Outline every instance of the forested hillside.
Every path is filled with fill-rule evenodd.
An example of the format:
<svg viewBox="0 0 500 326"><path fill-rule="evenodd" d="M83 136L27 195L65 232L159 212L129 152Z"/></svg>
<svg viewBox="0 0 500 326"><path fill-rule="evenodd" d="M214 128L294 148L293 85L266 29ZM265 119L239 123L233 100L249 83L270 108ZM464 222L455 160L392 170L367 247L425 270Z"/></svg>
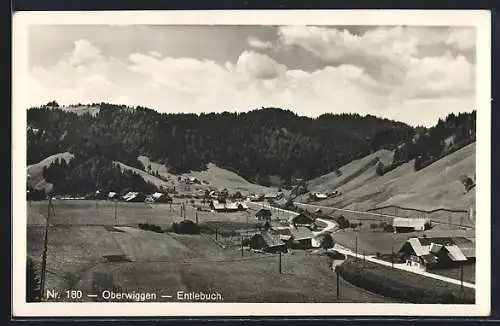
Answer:
<svg viewBox="0 0 500 326"><path fill-rule="evenodd" d="M203 170L209 162L237 173L249 181L264 185L272 184L287 187L294 178L308 179L330 171L381 148L395 149L397 145L413 136L414 130L405 124L375 117L352 114L333 115L327 114L315 119L298 116L291 111L274 108L265 108L244 113L174 114L161 114L153 110L141 107L132 108L102 103L96 105L100 109L80 114L74 110L70 112L60 108L54 102L39 108L28 109L28 164L37 162L54 153L71 152L76 158L63 167L50 168L45 172L50 179L67 184L84 182L85 186L78 186L83 190L98 187L105 188L119 182L111 162L115 160L143 169L142 163L137 160L138 155L145 155L157 162L165 164L171 173L180 173L192 170Z"/></svg>

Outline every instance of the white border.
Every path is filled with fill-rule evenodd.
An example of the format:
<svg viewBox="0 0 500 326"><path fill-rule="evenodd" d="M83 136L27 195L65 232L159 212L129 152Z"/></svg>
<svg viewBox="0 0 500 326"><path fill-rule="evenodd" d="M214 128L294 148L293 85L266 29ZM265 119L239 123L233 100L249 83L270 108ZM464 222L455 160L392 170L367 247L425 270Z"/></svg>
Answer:
<svg viewBox="0 0 500 326"><path fill-rule="evenodd" d="M13 17L13 138L12 142L13 158L12 166L13 214L13 275L12 312L15 317L96 316L246 316L310 316L319 315L342 316L484 316L490 314L490 215L490 203L491 67L491 28L489 11L461 11L345 10L340 11L326 10L311 10L277 11L247 10L243 11L155 11L87 12L16 12ZM30 25L71 25L75 24L96 25L168 24L177 25L216 24L221 25L384 25L475 26L477 30L477 75L476 82L477 116L476 175L477 259L476 305L359 304L336 303L305 304L287 303L283 304L235 303L25 303L26 223L26 142L27 74L27 30Z"/></svg>

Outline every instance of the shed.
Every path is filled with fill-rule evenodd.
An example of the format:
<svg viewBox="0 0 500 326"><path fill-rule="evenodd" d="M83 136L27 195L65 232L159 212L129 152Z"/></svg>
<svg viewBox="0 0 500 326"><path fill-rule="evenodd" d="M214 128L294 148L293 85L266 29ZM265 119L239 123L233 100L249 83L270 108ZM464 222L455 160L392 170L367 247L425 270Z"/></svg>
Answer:
<svg viewBox="0 0 500 326"><path fill-rule="evenodd" d="M272 234L269 232L262 232L251 237L250 242L250 248L258 250L262 250L268 252L286 252L287 250L286 243L280 239L280 235Z"/></svg>

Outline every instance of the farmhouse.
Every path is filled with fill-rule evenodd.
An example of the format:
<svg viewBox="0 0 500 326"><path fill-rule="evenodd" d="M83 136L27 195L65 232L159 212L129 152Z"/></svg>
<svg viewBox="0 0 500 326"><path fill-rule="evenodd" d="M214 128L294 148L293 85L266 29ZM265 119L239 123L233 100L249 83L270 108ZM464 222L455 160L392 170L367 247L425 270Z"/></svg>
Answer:
<svg viewBox="0 0 500 326"><path fill-rule="evenodd" d="M449 268L475 261L475 242L464 237L438 237L434 238L418 237L408 239L399 251L399 253L407 265L413 266L422 270L426 270L442 268Z"/></svg>
<svg viewBox="0 0 500 326"><path fill-rule="evenodd" d="M147 196L145 201L149 203L170 203L172 202L172 198L169 196L159 192L156 192L151 195Z"/></svg>
<svg viewBox="0 0 500 326"><path fill-rule="evenodd" d="M238 203L221 201L219 200L212 200L210 204L211 209L212 209L218 212L234 212L240 210L240 206L242 206Z"/></svg>
<svg viewBox="0 0 500 326"><path fill-rule="evenodd" d="M116 192L110 191L107 196L107 198L111 200L112 199L117 199L118 195Z"/></svg>
<svg viewBox="0 0 500 326"><path fill-rule="evenodd" d="M253 194L249 196L249 200L253 202L259 202L264 200L265 196L264 194L258 194L260 195Z"/></svg>
<svg viewBox="0 0 500 326"><path fill-rule="evenodd" d="M316 200L320 200L327 199L328 197L328 195L323 193L311 193L311 199Z"/></svg>
<svg viewBox="0 0 500 326"><path fill-rule="evenodd" d="M298 214L300 215L293 216L293 217L289 219L289 223L295 227L305 226L306 227L312 227L314 223L314 219L312 217L302 214Z"/></svg>
<svg viewBox="0 0 500 326"><path fill-rule="evenodd" d="M392 222L392 226L395 233L411 232L416 231L422 231L426 229L430 224L430 220L425 218L406 218L394 217Z"/></svg>
<svg viewBox="0 0 500 326"><path fill-rule="evenodd" d="M279 235L268 232L264 232L254 235L250 240L250 249L261 250L267 252L287 252L286 243L282 241Z"/></svg>
<svg viewBox="0 0 500 326"><path fill-rule="evenodd" d="M270 221L271 219L272 214L271 210L267 209L260 209L255 215L258 220L261 221Z"/></svg>
<svg viewBox="0 0 500 326"><path fill-rule="evenodd" d="M282 198L283 194L280 192L276 192L278 193L268 193L264 195L264 199L268 200L272 199L270 200L278 200Z"/></svg>
<svg viewBox="0 0 500 326"><path fill-rule="evenodd" d="M129 202L143 202L145 199L145 195L139 192L127 192L122 198L124 201Z"/></svg>
<svg viewBox="0 0 500 326"><path fill-rule="evenodd" d="M290 228L291 236L294 247L299 248L311 248L312 246L313 232L312 234L311 230L306 227L298 227L296 228Z"/></svg>

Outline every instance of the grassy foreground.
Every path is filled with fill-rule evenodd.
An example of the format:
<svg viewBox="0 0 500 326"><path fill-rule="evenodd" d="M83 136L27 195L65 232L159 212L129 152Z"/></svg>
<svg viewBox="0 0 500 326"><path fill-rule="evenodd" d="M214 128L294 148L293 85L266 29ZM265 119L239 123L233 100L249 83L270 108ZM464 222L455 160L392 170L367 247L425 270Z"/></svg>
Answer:
<svg viewBox="0 0 500 326"><path fill-rule="evenodd" d="M464 287L462 296L460 292L460 286L429 278L416 274L376 264L371 262L350 258L337 268L336 272L346 280L354 285L372 292L388 297L403 300L410 303L431 304L474 304L475 300L475 290Z"/></svg>

